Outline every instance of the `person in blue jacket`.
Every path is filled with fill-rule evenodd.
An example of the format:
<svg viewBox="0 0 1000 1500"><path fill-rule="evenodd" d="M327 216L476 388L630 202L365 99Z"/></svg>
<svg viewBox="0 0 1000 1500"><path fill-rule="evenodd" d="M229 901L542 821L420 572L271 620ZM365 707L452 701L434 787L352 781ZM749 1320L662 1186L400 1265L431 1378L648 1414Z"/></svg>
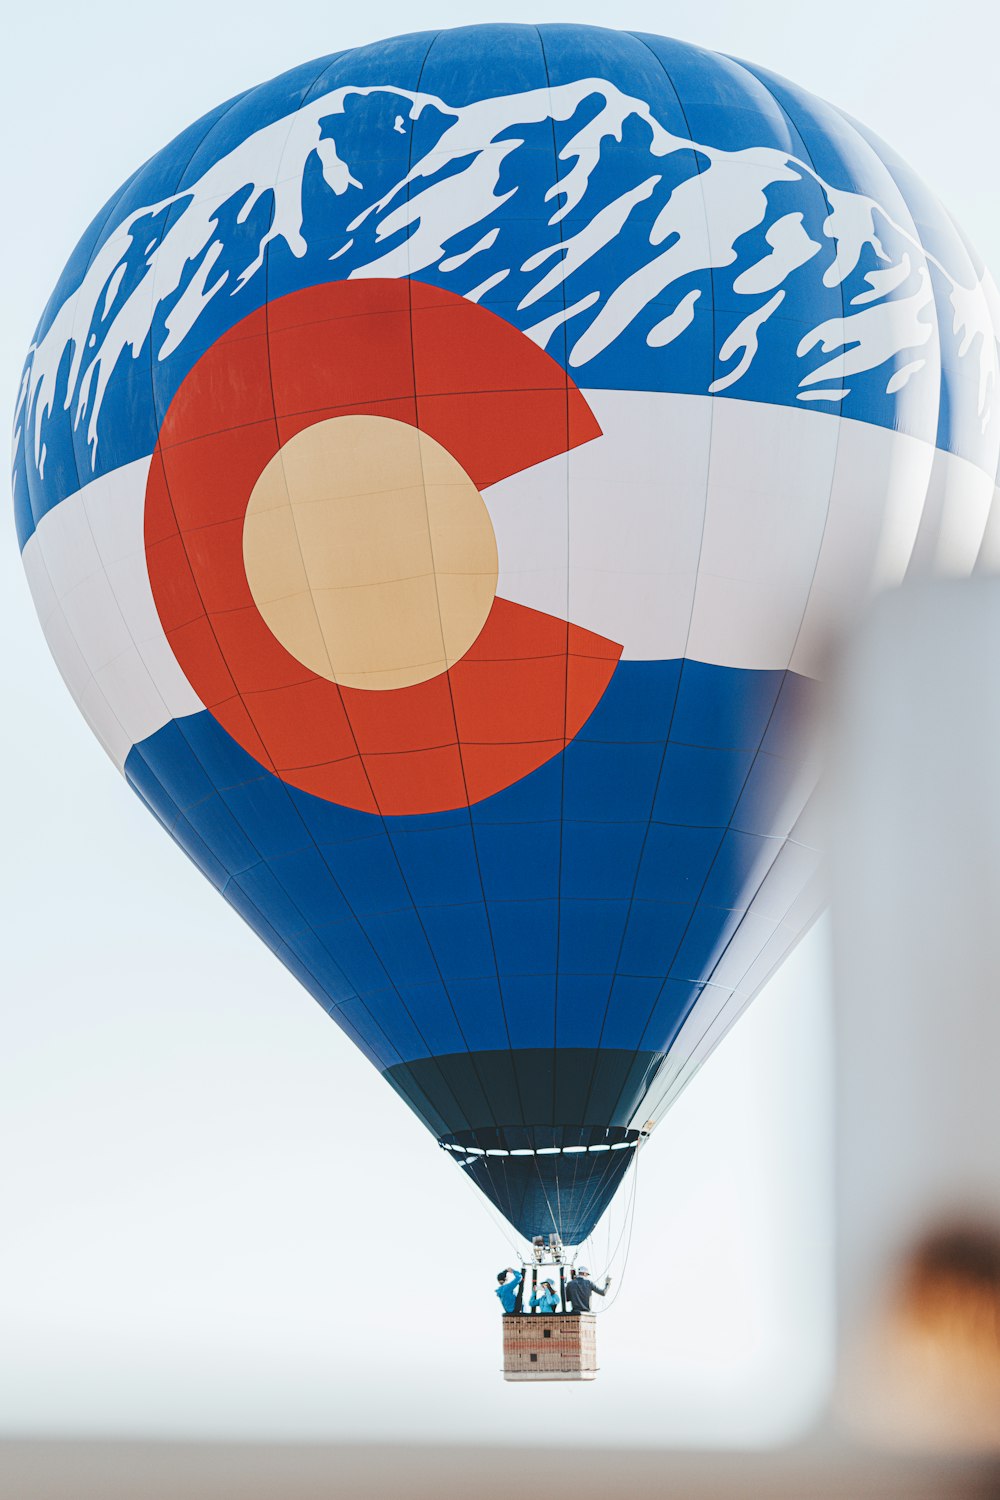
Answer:
<svg viewBox="0 0 1000 1500"><path fill-rule="evenodd" d="M514 1314L517 1302L517 1289L523 1279L523 1274L509 1267L499 1273L497 1278L499 1283L496 1289L496 1294L501 1302L504 1314ZM514 1276L514 1281L507 1281L508 1273Z"/></svg>
<svg viewBox="0 0 1000 1500"><path fill-rule="evenodd" d="M547 1279L541 1283L540 1289L532 1294L530 1301L531 1309L544 1314L555 1314L560 1308L560 1299L555 1289L553 1281Z"/></svg>

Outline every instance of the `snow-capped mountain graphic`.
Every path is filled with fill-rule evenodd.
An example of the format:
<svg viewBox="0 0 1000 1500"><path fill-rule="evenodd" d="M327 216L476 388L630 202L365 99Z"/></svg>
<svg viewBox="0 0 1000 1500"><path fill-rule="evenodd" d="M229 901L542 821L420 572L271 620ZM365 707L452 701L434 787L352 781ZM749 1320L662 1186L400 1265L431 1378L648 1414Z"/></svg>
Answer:
<svg viewBox="0 0 1000 1500"><path fill-rule="evenodd" d="M769 146L727 150L674 134L656 119L649 105L597 77L561 86L503 95L456 107L433 95L391 87L340 87L251 132L173 195L133 208L105 235L75 291L49 313L27 357L16 418L15 456L44 479L47 425L69 420L84 443L91 473L101 467L102 420L110 394L145 352L155 367L177 367L173 388L212 338L266 299L308 282L350 277L411 277L433 281L501 313L566 365L578 385L600 386L609 361L630 361L639 388L683 390L821 407L896 426L905 403L910 427L934 440L943 361L960 361L974 382L979 428L984 435L997 424L999 298L991 279L946 264L926 249L901 199L890 207L825 181L809 163Z"/></svg>

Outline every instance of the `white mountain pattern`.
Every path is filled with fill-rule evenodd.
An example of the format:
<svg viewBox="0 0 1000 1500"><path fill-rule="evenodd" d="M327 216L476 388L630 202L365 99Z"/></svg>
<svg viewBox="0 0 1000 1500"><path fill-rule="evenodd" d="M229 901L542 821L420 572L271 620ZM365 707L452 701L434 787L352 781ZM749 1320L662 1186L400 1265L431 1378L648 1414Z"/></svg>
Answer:
<svg viewBox="0 0 1000 1500"><path fill-rule="evenodd" d="M392 87L338 88L246 136L179 193L135 209L107 234L81 281L30 349L19 397L15 439L44 474L45 429L58 401L84 434L96 467L104 399L122 356L137 358L152 335L154 357L164 361L182 347L211 303L237 294L263 272L268 246L282 244L298 259L321 250L334 271L352 278L416 276L428 273L475 301L511 278L521 327L543 347L566 324L569 368L576 377L638 322L656 317L643 336L649 350L665 349L700 319L712 319L711 296L689 285L694 274L724 275L735 299L746 299L747 314L719 340L709 394L736 388L759 357L761 332L785 300L791 277L813 263L818 303L828 308L830 289L843 288L843 315L821 318L790 350L781 367L795 372L784 399L838 406L858 378L881 379L880 391L893 395L911 381L932 382L929 410L937 412L941 339L948 337L974 368L978 417L984 431L992 418L997 388L1000 299L990 277L966 284L924 249L912 224L901 223L870 197L835 189L804 162L774 148L723 150L674 135L654 118L649 105L597 77L453 107L435 96ZM389 106L387 130L418 135L421 118L444 118L408 171L376 198L365 189L366 165L338 154L336 123L351 103L374 95ZM516 264L505 254L509 216L524 218L528 194L515 159L530 131L548 122L571 123L588 100L598 106L559 150L560 177L545 191L536 250L524 256L524 224L520 221ZM801 207L775 209L771 189L800 183ZM615 149L616 195L595 189L598 173ZM935 282L951 303L950 329L935 314ZM318 172L327 187L321 210L305 187ZM621 145L626 127L647 143L644 156ZM627 248L595 263L628 225Z"/></svg>

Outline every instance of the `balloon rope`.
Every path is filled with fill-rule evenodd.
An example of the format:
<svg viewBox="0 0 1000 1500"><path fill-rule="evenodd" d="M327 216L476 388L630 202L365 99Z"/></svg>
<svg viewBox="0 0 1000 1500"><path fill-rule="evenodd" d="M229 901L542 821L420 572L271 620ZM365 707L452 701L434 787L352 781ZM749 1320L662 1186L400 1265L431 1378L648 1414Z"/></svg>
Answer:
<svg viewBox="0 0 1000 1500"><path fill-rule="evenodd" d="M617 1254L622 1238L625 1233L625 1217L628 1222L628 1235L622 1269L618 1279L615 1292L602 1310L607 1311L615 1303L623 1285L628 1266L637 1197L638 1177L638 1161L641 1145L637 1144L635 1151L635 1159L633 1167L631 1191L626 1209L621 1232L609 1259L605 1273Z"/></svg>
<svg viewBox="0 0 1000 1500"><path fill-rule="evenodd" d="M633 1206L635 1197L637 1178L637 1155L632 1167L631 1180L628 1191L624 1196L623 1212L621 1226L613 1248L611 1246L610 1226L605 1258L605 1272L609 1271L623 1239Z"/></svg>
<svg viewBox="0 0 1000 1500"><path fill-rule="evenodd" d="M553 1229L556 1234L561 1234L561 1226L560 1221L553 1211L551 1202L548 1195L538 1162L537 1153L533 1157L536 1173L538 1177L539 1185L547 1207L552 1224ZM558 1179L557 1181L557 1193L558 1191Z"/></svg>
<svg viewBox="0 0 1000 1500"><path fill-rule="evenodd" d="M610 1265L611 1257L612 1222L610 1214L605 1228L605 1238L603 1262L606 1266ZM624 1210L623 1212L623 1222L624 1220Z"/></svg>
<svg viewBox="0 0 1000 1500"><path fill-rule="evenodd" d="M458 1169L472 1192L476 1200L506 1241L517 1257L520 1264L524 1264L526 1259L521 1246L512 1239L506 1222L475 1183L468 1175L463 1166L459 1166Z"/></svg>

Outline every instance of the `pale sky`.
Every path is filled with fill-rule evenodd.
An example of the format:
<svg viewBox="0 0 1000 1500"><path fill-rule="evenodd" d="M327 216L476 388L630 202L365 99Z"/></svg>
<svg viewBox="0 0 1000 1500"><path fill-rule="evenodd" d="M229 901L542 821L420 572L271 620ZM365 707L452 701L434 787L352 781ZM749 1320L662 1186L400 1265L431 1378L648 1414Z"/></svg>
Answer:
<svg viewBox="0 0 1000 1500"><path fill-rule="evenodd" d="M779 1442L812 1420L823 1399L831 1346L827 993L824 931L810 936L690 1088L641 1157L628 1272L621 1278L627 1229L614 1265L623 1288L599 1326L602 1372L593 1388L503 1386L494 1275L513 1253L500 1229L417 1120L152 822L93 740L51 663L21 573L8 506L0 555L5 690L4 1029L0 1077L0 1431L279 1437L558 1440L564 1415L586 1408L587 1441L686 1444ZM344 8L298 0L272 5L176 0L166 10L95 0L20 8L6 20L2 58L7 224L0 248L7 299L0 335L0 391L8 421L23 357L37 318L74 243L102 202L138 164L219 100L308 58L399 32L486 20L571 20L665 32L762 63L850 111L891 142L943 198L996 272L1000 269L995 100L1000 19L985 3L739 3L467 5L379 0ZM622 1202L595 1237L596 1270L623 1227ZM645 1306L655 1276L657 1309Z"/></svg>

